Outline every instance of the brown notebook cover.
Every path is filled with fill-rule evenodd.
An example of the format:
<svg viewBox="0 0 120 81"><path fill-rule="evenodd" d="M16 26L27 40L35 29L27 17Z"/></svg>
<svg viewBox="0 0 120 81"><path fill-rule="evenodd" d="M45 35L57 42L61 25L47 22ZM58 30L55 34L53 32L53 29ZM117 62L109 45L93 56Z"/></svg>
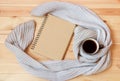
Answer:
<svg viewBox="0 0 120 81"><path fill-rule="evenodd" d="M62 59L65 53L71 38L73 34L73 32L75 25L67 21L57 17L50 15L46 16L45 16L40 28L38 31L36 37L35 35L35 39L32 44L30 48L33 55L34 54L41 55L51 59L58 60Z"/></svg>

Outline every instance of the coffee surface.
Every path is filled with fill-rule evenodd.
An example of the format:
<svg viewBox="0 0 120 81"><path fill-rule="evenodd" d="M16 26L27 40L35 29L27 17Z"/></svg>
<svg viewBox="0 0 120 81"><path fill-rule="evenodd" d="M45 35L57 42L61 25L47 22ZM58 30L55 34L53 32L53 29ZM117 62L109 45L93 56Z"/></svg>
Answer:
<svg viewBox="0 0 120 81"><path fill-rule="evenodd" d="M97 47L96 43L95 42L91 40L88 40L84 42L83 45L83 50L87 53L94 53L96 51Z"/></svg>

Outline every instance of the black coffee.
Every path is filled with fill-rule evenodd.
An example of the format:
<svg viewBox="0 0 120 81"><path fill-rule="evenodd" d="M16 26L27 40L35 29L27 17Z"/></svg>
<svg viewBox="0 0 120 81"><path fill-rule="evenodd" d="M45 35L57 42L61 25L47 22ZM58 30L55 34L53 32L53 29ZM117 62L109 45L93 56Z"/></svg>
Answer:
<svg viewBox="0 0 120 81"><path fill-rule="evenodd" d="M83 44L83 50L87 53L94 53L96 51L97 47L96 43L94 41L90 40L86 40Z"/></svg>

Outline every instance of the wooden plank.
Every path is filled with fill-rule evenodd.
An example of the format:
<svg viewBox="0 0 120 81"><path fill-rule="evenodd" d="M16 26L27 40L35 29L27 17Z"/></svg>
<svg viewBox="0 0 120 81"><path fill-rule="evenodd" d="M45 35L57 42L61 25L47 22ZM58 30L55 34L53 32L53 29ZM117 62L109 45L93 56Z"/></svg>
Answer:
<svg viewBox="0 0 120 81"><path fill-rule="evenodd" d="M20 81L48 81L43 79L30 75L32 74L22 74L24 73L18 74L14 73L10 73L8 74L0 74L0 81L17 81L15 80Z"/></svg>
<svg viewBox="0 0 120 81"><path fill-rule="evenodd" d="M95 8L97 9L92 9L94 12L100 15L108 15L106 16L111 15L117 16L115 15L119 16L120 14L120 8L114 8L116 9L112 8L101 8L99 9Z"/></svg>
<svg viewBox="0 0 120 81"><path fill-rule="evenodd" d="M86 3L97 4L101 4L105 3L108 4L115 3L119 3L120 1L118 0L73 0L75 1L71 0L56 0L59 1L64 1L78 3ZM3 3L7 4L5 3L10 4L19 4L17 3L21 4L25 4L23 3L28 4L29 4L33 3L31 4L38 3L46 2L51 1L55 1L53 0L33 0L35 1L31 0L0 0L0 4L5 4Z"/></svg>
<svg viewBox="0 0 120 81"><path fill-rule="evenodd" d="M4 25L3 28L1 26L0 31L0 35L8 35L12 30L11 28L9 31L6 26L6 28L7 30L1 30L4 29Z"/></svg>
<svg viewBox="0 0 120 81"><path fill-rule="evenodd" d="M73 0L75 1L71 0L59 0L62 1L75 3L88 4L110 4L115 3L113 4L120 3L120 1L118 0Z"/></svg>
<svg viewBox="0 0 120 81"><path fill-rule="evenodd" d="M87 7L90 8L107 8L105 9L109 8L113 8L111 9L116 8L120 8L120 4L119 3L117 4L112 3L110 4L104 4L106 3L102 4L88 4L90 3L86 4L81 4L77 3L78 5L82 5Z"/></svg>
<svg viewBox="0 0 120 81"><path fill-rule="evenodd" d="M31 4L38 3L36 4L40 3L38 4L45 2L54 1L52 0L33 0L35 1L31 0L0 0L0 4ZM58 0L58 1L59 1L60 0Z"/></svg>
<svg viewBox="0 0 120 81"><path fill-rule="evenodd" d="M0 35L0 43L4 43L4 42L8 35Z"/></svg>
<svg viewBox="0 0 120 81"><path fill-rule="evenodd" d="M29 6L30 7L26 6L28 7L20 6L13 7L9 6L5 6L3 7L4 6L0 7L0 16L3 16L1 17L6 16L30 16L30 11L31 11L33 7Z"/></svg>
<svg viewBox="0 0 120 81"><path fill-rule="evenodd" d="M2 34L2 31L3 33L6 33L6 34L9 33L10 30L14 29L17 26L20 24L31 20L34 20L35 22L38 23L37 26L40 26L40 24L39 23L42 22L42 20L43 18L40 18L40 17L0 17L0 31L1 33L0 34ZM4 30L7 30L7 31ZM7 31L8 31L8 32Z"/></svg>
<svg viewBox="0 0 120 81"><path fill-rule="evenodd" d="M30 13L31 11L34 7L35 6L0 6L0 16L30 16ZM117 16L115 15L120 15L120 8L90 8L98 14L101 15L112 15ZM89 7L88 6L88 8L89 8Z"/></svg>
<svg viewBox="0 0 120 81"><path fill-rule="evenodd" d="M85 2L85 4L77 3L72 3L75 4L85 6L92 9L93 7L93 9L96 8L107 8L105 9L110 8L115 8L113 9L118 8L120 8L120 3L116 3L115 5L115 3L107 4L103 3L105 4L96 4L92 3L94 4L90 3L86 4ZM8 7L7 6L11 7L22 6L26 7L30 6L34 8L35 7L42 4L43 3L38 4L40 3L32 4L27 4L23 3L25 4L21 4L17 3L19 4L0 4L0 7L6 7L4 6Z"/></svg>

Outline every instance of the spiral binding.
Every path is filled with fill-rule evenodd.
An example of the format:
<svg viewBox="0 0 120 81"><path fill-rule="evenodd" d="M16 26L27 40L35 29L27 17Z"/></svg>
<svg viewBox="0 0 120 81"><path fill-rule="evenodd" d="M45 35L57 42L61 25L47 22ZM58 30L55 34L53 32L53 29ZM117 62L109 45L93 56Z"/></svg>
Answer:
<svg viewBox="0 0 120 81"><path fill-rule="evenodd" d="M31 48L33 51L37 43L42 31L44 28L44 26L48 17L49 16L45 16L45 17L40 28L41 29L39 29L34 41L33 42L31 46Z"/></svg>

